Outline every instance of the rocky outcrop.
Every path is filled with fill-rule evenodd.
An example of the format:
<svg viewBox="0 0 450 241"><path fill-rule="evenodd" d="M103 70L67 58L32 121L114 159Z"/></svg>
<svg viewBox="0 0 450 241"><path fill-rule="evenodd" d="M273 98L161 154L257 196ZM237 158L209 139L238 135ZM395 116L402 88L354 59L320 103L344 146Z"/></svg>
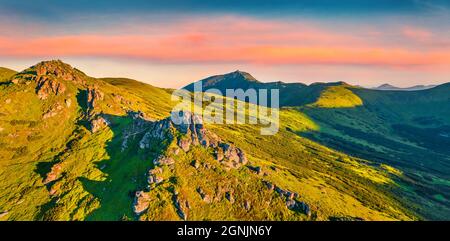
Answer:
<svg viewBox="0 0 450 241"><path fill-rule="evenodd" d="M206 129L202 123L202 118L189 112L182 112L180 119L177 120L178 125L174 123L171 118L168 118L154 123L145 134L139 143L139 147L142 149L150 148L151 139L162 140L170 139L171 140L175 139L175 132L178 132L182 135L178 137L177 144L181 150L188 152L194 146L201 146L207 148L213 148L214 150L216 160L223 164L227 168L238 168L248 163L247 159L243 151L232 144L223 142L216 134Z"/></svg>
<svg viewBox="0 0 450 241"><path fill-rule="evenodd" d="M183 200L179 197L178 193L175 192L173 195L173 203L177 213L182 220L187 220L188 216L188 211L190 207L189 203L187 200Z"/></svg>
<svg viewBox="0 0 450 241"><path fill-rule="evenodd" d="M195 160L191 162L191 166L192 166L196 169L198 169L200 166L200 162L196 160Z"/></svg>
<svg viewBox="0 0 450 241"><path fill-rule="evenodd" d="M220 163L229 168L238 168L243 165L246 165L247 163L248 162L244 152L240 149L231 144L221 142L215 151L216 158Z"/></svg>
<svg viewBox="0 0 450 241"><path fill-rule="evenodd" d="M57 95L61 94L65 92L66 88L64 84L55 79L53 79L47 76L37 76L37 80L36 93L38 95L39 99L44 100L48 98L51 94Z"/></svg>
<svg viewBox="0 0 450 241"><path fill-rule="evenodd" d="M295 200L287 200L286 202L286 206L291 210L304 213L306 216L311 217L311 211L309 205L308 205L304 202L299 201Z"/></svg>
<svg viewBox="0 0 450 241"><path fill-rule="evenodd" d="M97 106L98 102L103 100L104 99L104 95L101 91L94 87L95 88L88 88L87 91L87 106L88 110L92 110Z"/></svg>
<svg viewBox="0 0 450 241"><path fill-rule="evenodd" d="M91 129L92 133L96 133L96 132L105 128L110 125L110 123L105 117L99 116L97 117L91 121Z"/></svg>
<svg viewBox="0 0 450 241"><path fill-rule="evenodd" d="M244 202L244 206L245 210L249 211L251 208L251 202L248 200L247 200Z"/></svg>
<svg viewBox="0 0 450 241"><path fill-rule="evenodd" d="M181 123L168 118L158 121L151 121L145 120L142 113L131 113L130 111L129 116L133 117L133 123L129 130L125 131L122 148L127 148L127 140L132 136L143 133L142 137L139 141L139 148L144 150L151 148L151 144L170 143L177 143L177 148L172 147L153 159L153 163L154 167L148 171L147 177L148 187L147 191L151 191L159 185L164 182L163 173L165 169L172 170L176 162L176 157L179 151L189 152L195 146L206 148L210 148L216 153L221 153L221 159L216 154L216 160L222 164L227 168L238 168L248 162L243 151L232 144L223 142L219 137L204 127L201 118L188 112L183 112ZM202 201L208 204L222 199L224 193L226 198L232 205L235 201L234 192L229 190L219 190L215 195L205 192L201 187L197 187L197 191ZM182 200L178 194L174 192L173 199L173 203L177 213L181 219L186 220L189 207L187 200ZM136 193L134 208L136 214L139 214L148 207L148 193L142 192ZM191 165L198 170L201 166L201 162L197 160L192 160ZM216 168L205 162L204 169ZM245 205L250 209L250 202Z"/></svg>
<svg viewBox="0 0 450 241"><path fill-rule="evenodd" d="M66 86L63 82L68 82L76 84L85 84L85 79L87 78L84 74L68 65L58 60L53 61L48 61L42 62L28 69L21 73L19 73L13 81L13 83L20 83L24 82L28 84L35 80L36 86L35 91L39 98L39 99L44 100L53 95L57 96L62 94L66 92ZM35 74L31 73L35 72Z"/></svg>
<svg viewBox="0 0 450 241"><path fill-rule="evenodd" d="M277 193L283 198L285 198L286 202L286 207L292 211L301 212L308 216L309 218L311 215L311 211L309 205L304 202L297 200L301 196L297 193L286 190L283 189L275 185L268 181L263 181L263 184L271 191L273 191Z"/></svg>
<svg viewBox="0 0 450 241"><path fill-rule="evenodd" d="M126 99L122 96L118 94L113 93L112 95L113 97L114 102L118 104L125 105L131 105L132 102Z"/></svg>
<svg viewBox="0 0 450 241"><path fill-rule="evenodd" d="M197 191L199 194L202 200L207 203L211 203L212 201L212 199L210 195L205 193L201 187L199 187L198 186Z"/></svg>
<svg viewBox="0 0 450 241"><path fill-rule="evenodd" d="M235 199L233 193L230 191L229 191L225 193L225 197L232 205L235 201Z"/></svg>
<svg viewBox="0 0 450 241"><path fill-rule="evenodd" d="M165 155L160 155L160 156L156 158L153 160L153 164L156 166L166 165L169 166L174 164L175 162L175 160L173 158L164 156Z"/></svg>
<svg viewBox="0 0 450 241"><path fill-rule="evenodd" d="M58 103L53 106L46 112L42 115L42 118L45 119L50 118L56 116L64 107L60 104Z"/></svg>
<svg viewBox="0 0 450 241"><path fill-rule="evenodd" d="M142 149L145 149L150 147L151 140L162 140L169 139L169 140L173 139L173 135L172 130L173 126L170 121L170 120L166 119L164 120L158 121L151 124L147 129L147 130L142 138L139 143L139 147Z"/></svg>
<svg viewBox="0 0 450 241"><path fill-rule="evenodd" d="M133 122L127 127L123 130L123 138L121 148L121 152L126 151L124 150L128 148L128 144L130 140L130 139L134 139L135 137L140 135L143 133L147 132L154 124L154 120L149 119L145 117L145 115L141 112L128 111L127 114L128 117L132 118ZM139 144L141 149L144 149L150 147L150 144L151 138L146 138L145 135L140 142Z"/></svg>
<svg viewBox="0 0 450 241"><path fill-rule="evenodd" d="M248 166L249 169L253 171L258 175L260 175L264 174L261 167L259 166Z"/></svg>
<svg viewBox="0 0 450 241"><path fill-rule="evenodd" d="M263 182L270 191L273 191L275 187L275 185L270 182L266 181L263 181Z"/></svg>
<svg viewBox="0 0 450 241"><path fill-rule="evenodd" d="M158 167L155 168L150 170L149 169L148 175L148 179L147 177L148 183L149 185L156 184L158 184L162 182L163 181L163 177L159 175L161 175L163 171L162 168Z"/></svg>
<svg viewBox="0 0 450 241"><path fill-rule="evenodd" d="M47 184L56 180L57 179L58 179L62 172L62 167L60 163L56 163L58 164L53 165L50 172L48 173L47 174L46 178L43 183L46 184Z"/></svg>
<svg viewBox="0 0 450 241"><path fill-rule="evenodd" d="M133 211L137 214L139 215L140 214L146 210L148 209L150 202L149 194L145 192L141 191L137 191L135 195L135 198L133 206Z"/></svg>
<svg viewBox="0 0 450 241"><path fill-rule="evenodd" d="M55 60L51 61L45 61L38 64L34 66L37 76L49 76L54 78L77 83L84 84L85 82L83 74L79 71L71 67L70 65L66 64L59 60Z"/></svg>

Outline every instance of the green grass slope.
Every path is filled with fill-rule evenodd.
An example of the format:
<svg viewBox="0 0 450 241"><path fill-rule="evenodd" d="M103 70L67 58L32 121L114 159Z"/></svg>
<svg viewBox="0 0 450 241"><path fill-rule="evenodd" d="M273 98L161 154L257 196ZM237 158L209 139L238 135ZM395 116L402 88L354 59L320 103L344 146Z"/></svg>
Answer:
<svg viewBox="0 0 450 241"><path fill-rule="evenodd" d="M345 86L341 85L339 86L332 86L327 88L323 90L317 100L311 105L315 107L324 108L349 108L363 105L363 102L360 97L356 95L350 90Z"/></svg>
<svg viewBox="0 0 450 241"><path fill-rule="evenodd" d="M13 75L17 73L16 71L6 68L2 67L0 67L0 68L0 83L8 81Z"/></svg>
<svg viewBox="0 0 450 241"><path fill-rule="evenodd" d="M397 181L401 188L399 196L404 199L403 203L423 216L428 219L447 219L450 215L450 204L449 199L450 187L445 180L449 180L450 166L450 153L448 147L450 143L448 136L450 124L450 86L446 84L431 89L416 91L383 91L354 88L349 89L360 98L364 104L353 108L333 108L301 107L297 109L306 114L319 126L319 130L299 134L322 144L352 155L376 162L391 165L402 172Z"/></svg>
<svg viewBox="0 0 450 241"><path fill-rule="evenodd" d="M254 220L334 220L353 219L376 220L408 220L422 218L414 210L410 210L397 195L402 186L396 180L403 174L393 167L353 156L328 148L298 134L322 131L322 127L312 118L294 108L283 109L280 113L281 122L280 131L274 136L259 135L260 125L227 125L207 124L206 128L216 134L225 142L240 148L248 156L248 165L235 169L230 169L218 162L212 149L199 146L192 147L189 151L174 151L178 148L176 140L167 139L160 141L152 138L148 148L141 149L141 142L146 133L169 114L176 103L171 101L171 90L161 89L132 80L117 78L94 79L60 61L49 61L40 63L14 76L18 81L0 85L0 148L0 220ZM174 165L162 167L161 174L162 181L145 192L147 209L138 215L133 210L136 192L147 189L148 171L155 168L153 161L159 155L169 156L175 160ZM280 189L298 194L295 200L308 206L310 214L289 209L286 204L287 198L266 187L268 181ZM175 131L176 138L182 138L179 133Z"/></svg>

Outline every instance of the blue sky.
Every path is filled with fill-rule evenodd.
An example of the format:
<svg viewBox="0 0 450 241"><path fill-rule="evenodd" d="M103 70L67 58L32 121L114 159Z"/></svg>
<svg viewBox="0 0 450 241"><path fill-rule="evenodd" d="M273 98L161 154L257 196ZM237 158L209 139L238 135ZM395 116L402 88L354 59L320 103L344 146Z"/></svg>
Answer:
<svg viewBox="0 0 450 241"><path fill-rule="evenodd" d="M387 82L401 86L420 84L434 84L450 81L450 1L404 0L348 1L317 0L297 1L275 0L181 1L170 0L160 1L139 1L98 0L60 1L44 0L22 1L0 0L0 65L20 70L42 59L61 59L84 70L94 76L121 76L134 78L157 86L177 88L204 77L240 69L249 72L262 81L280 80L290 82L344 81L354 84L372 86Z"/></svg>

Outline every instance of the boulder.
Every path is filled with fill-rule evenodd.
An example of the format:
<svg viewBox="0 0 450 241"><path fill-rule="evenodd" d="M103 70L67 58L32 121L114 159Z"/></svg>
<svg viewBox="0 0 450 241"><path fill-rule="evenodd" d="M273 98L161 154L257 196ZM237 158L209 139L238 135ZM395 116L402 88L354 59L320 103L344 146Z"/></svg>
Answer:
<svg viewBox="0 0 450 241"><path fill-rule="evenodd" d="M216 160L220 162L221 161L225 158L224 157L223 150L221 148L217 148L215 151L215 156Z"/></svg>
<svg viewBox="0 0 450 241"><path fill-rule="evenodd" d="M216 152L216 159L221 163L227 167L232 168L238 168L242 166L247 164L247 159L243 151L240 149L231 144L225 143L220 143L218 148L219 148ZM223 159L221 154L219 153L223 153Z"/></svg>
<svg viewBox="0 0 450 241"><path fill-rule="evenodd" d="M271 183L272 182L265 181L263 181L263 182L270 191L273 191L275 187L276 186Z"/></svg>
<svg viewBox="0 0 450 241"><path fill-rule="evenodd" d="M191 166L192 166L196 169L198 169L200 166L200 162L196 160L195 160L191 162Z"/></svg>
<svg viewBox="0 0 450 241"><path fill-rule="evenodd" d="M253 171L257 174L259 175L262 174L262 168L259 166L248 166L249 169Z"/></svg>
<svg viewBox="0 0 450 241"><path fill-rule="evenodd" d="M192 140L189 138L182 138L178 141L178 145L183 151L188 152L190 149L191 144Z"/></svg>
<svg viewBox="0 0 450 241"><path fill-rule="evenodd" d="M198 192L202 200L207 203L211 203L212 201L212 200L211 196L207 194L199 187L198 189L197 187L197 192Z"/></svg>
<svg viewBox="0 0 450 241"><path fill-rule="evenodd" d="M163 180L164 179L160 176L157 176L163 173L161 172L163 172L162 168L158 167L155 168L150 170L149 170L148 174L148 178L147 180L149 185L154 184L158 184L162 182Z"/></svg>
<svg viewBox="0 0 450 241"><path fill-rule="evenodd" d="M100 130L105 128L106 127L110 125L109 121L103 117L100 116L95 119L91 121L91 129L92 133L95 133Z"/></svg>
<svg viewBox="0 0 450 241"><path fill-rule="evenodd" d="M57 80L49 77L47 76L38 76L37 79L37 85L35 90L37 95L38 95L39 99L44 100L48 98L50 94L58 95L64 93L66 89L65 85Z"/></svg>
<svg viewBox="0 0 450 241"><path fill-rule="evenodd" d="M251 209L251 202L248 200L247 199L244 203L244 207L247 211Z"/></svg>
<svg viewBox="0 0 450 241"><path fill-rule="evenodd" d="M297 203L295 200L287 200L286 203L287 208L293 210L295 210L297 206L296 207Z"/></svg>
<svg viewBox="0 0 450 241"><path fill-rule="evenodd" d="M4 212L0 212L0 218L2 218L8 215L10 213L7 211L2 211Z"/></svg>
<svg viewBox="0 0 450 241"><path fill-rule="evenodd" d="M185 202L181 201L178 196L179 195L175 194L173 196L173 200L174 206L176 210L177 213L181 219L186 221L188 216L186 211L187 209L185 205L186 205L187 201Z"/></svg>
<svg viewBox="0 0 450 241"><path fill-rule="evenodd" d="M88 110L90 110L94 109L99 101L103 100L104 96L103 92L94 87L95 88L88 88L87 91L87 106Z"/></svg>
<svg viewBox="0 0 450 241"><path fill-rule="evenodd" d="M311 217L311 210L309 206L309 205L304 202L293 200L295 199L289 199L291 200L287 200L286 203L287 208L293 211L300 212L304 213L306 216Z"/></svg>
<svg viewBox="0 0 450 241"><path fill-rule="evenodd" d="M66 99L65 102L66 106L69 107L70 107L72 102L71 99Z"/></svg>
<svg viewBox="0 0 450 241"><path fill-rule="evenodd" d="M164 156L163 157L162 155L157 158L153 160L153 164L156 166L163 165L172 165L176 162L175 161L173 158Z"/></svg>
<svg viewBox="0 0 450 241"><path fill-rule="evenodd" d="M56 163L58 164L53 165L50 172L48 173L47 174L46 178L43 183L46 184L50 183L50 182L54 181L61 175L62 171L62 167L61 163Z"/></svg>
<svg viewBox="0 0 450 241"><path fill-rule="evenodd" d="M286 193L286 197L289 201L290 200L294 199L294 193L289 191L287 191Z"/></svg>
<svg viewBox="0 0 450 241"><path fill-rule="evenodd" d="M140 214L146 210L146 208L147 210L150 202L149 195L149 194L142 191L137 191L135 195L134 206L133 204L133 209L136 214Z"/></svg>
<svg viewBox="0 0 450 241"><path fill-rule="evenodd" d="M228 201L232 204L236 201L235 200L233 194L234 193L232 193L228 191L228 192L225 193L225 196Z"/></svg>

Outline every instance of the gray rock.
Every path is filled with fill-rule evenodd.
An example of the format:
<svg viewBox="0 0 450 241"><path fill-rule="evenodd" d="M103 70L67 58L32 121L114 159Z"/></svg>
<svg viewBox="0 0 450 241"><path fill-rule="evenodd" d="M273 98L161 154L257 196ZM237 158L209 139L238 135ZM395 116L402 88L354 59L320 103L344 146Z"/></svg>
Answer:
<svg viewBox="0 0 450 241"><path fill-rule="evenodd" d="M7 211L2 211L4 212L0 212L0 218L2 218L8 215L10 213Z"/></svg>
<svg viewBox="0 0 450 241"><path fill-rule="evenodd" d="M147 210L150 203L148 202L150 202L148 193L146 193L142 191L138 191L137 193L136 191L135 198L133 208L133 209L136 214L140 214L146 210Z"/></svg>
<svg viewBox="0 0 450 241"><path fill-rule="evenodd" d="M178 145L183 151L188 152L190 149L191 144L192 140L189 138L183 138L178 141Z"/></svg>
<svg viewBox="0 0 450 241"><path fill-rule="evenodd" d="M275 184L274 186L271 182L265 181L263 181L263 182L270 191L274 190L275 186Z"/></svg>
<svg viewBox="0 0 450 241"><path fill-rule="evenodd" d="M181 201L176 193L174 196L173 194L173 200L174 206L176 210L177 213L181 219L186 221L188 216L186 210L185 212L185 207L184 207L181 205L186 203L182 201Z"/></svg>
<svg viewBox="0 0 450 241"><path fill-rule="evenodd" d="M248 200L247 199L244 203L244 207L247 211L251 209L251 202Z"/></svg>
<svg viewBox="0 0 450 241"><path fill-rule="evenodd" d="M97 118L91 121L91 130L94 134L95 133L100 130L105 128L106 127L110 125L110 122L105 118L101 116L98 116Z"/></svg>
<svg viewBox="0 0 450 241"><path fill-rule="evenodd" d="M228 192L225 193L225 196L228 201L232 204L236 201L235 200L233 194L234 193L232 193L228 191Z"/></svg>
<svg viewBox="0 0 450 241"><path fill-rule="evenodd" d="M297 202L294 200L289 200L285 202L287 203L286 204L287 208L288 208L292 210L294 210L297 206Z"/></svg>
<svg viewBox="0 0 450 241"><path fill-rule="evenodd" d="M163 157L162 155L157 158L153 160L153 164L156 166L163 165L172 165L176 162L175 161L173 158L164 156Z"/></svg>
<svg viewBox="0 0 450 241"><path fill-rule="evenodd" d="M202 200L207 203L211 203L212 201L212 200L211 196L207 194L199 187L198 189L197 187L197 192L198 192Z"/></svg>
<svg viewBox="0 0 450 241"><path fill-rule="evenodd" d="M191 166L192 166L196 169L198 169L200 166L200 162L196 160L195 160L191 162Z"/></svg>

